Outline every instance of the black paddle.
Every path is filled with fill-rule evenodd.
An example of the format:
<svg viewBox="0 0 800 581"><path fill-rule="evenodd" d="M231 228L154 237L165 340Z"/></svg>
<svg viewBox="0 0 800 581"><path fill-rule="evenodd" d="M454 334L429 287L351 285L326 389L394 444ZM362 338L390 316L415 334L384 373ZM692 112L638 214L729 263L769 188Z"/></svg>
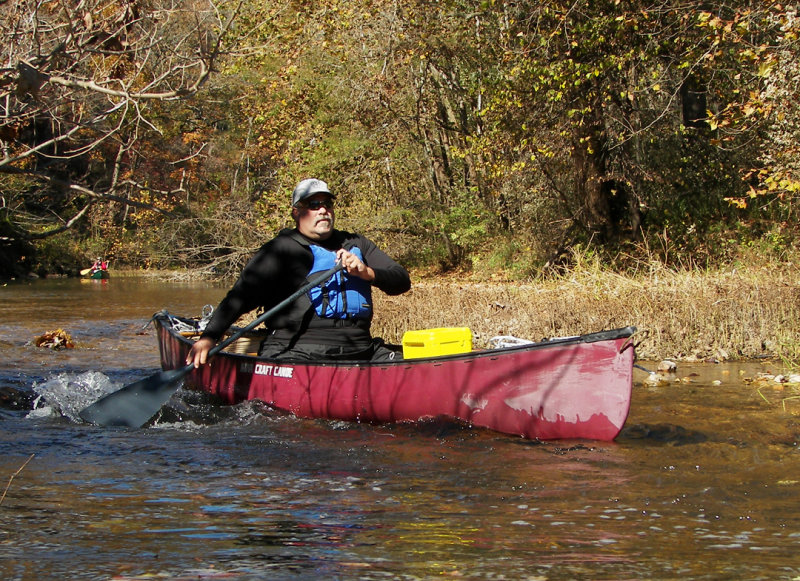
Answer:
<svg viewBox="0 0 800 581"><path fill-rule="evenodd" d="M103 426L141 427L155 415L162 406L177 390L183 377L195 368L191 363L180 369L164 371L123 387L119 390L105 396L83 410L79 414L82 419L88 422ZM240 329L211 349L208 354L209 359L250 330L271 317L314 287L323 283L344 267L338 262L334 267L321 273L280 303L264 313L245 327Z"/></svg>

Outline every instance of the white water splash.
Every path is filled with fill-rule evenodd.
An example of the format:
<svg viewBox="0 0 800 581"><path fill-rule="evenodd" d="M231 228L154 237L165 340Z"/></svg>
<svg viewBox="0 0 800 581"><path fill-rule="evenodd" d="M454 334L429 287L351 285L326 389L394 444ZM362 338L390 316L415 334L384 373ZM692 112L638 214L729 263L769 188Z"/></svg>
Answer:
<svg viewBox="0 0 800 581"><path fill-rule="evenodd" d="M41 383L34 384L33 390L37 395L32 411L28 413L27 418L55 417L63 416L77 423L82 421L78 414L83 409L105 395L120 388L101 372L89 371L79 374L61 373Z"/></svg>

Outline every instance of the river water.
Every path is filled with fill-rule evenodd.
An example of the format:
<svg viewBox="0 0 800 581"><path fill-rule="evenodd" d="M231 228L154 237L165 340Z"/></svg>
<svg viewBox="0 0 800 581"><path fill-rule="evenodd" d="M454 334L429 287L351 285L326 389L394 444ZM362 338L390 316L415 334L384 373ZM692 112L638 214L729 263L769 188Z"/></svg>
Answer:
<svg viewBox="0 0 800 581"><path fill-rule="evenodd" d="M758 378L765 372L779 373L774 363L680 366L674 380L652 385L646 372L637 370L631 414L616 442L534 442L440 421L392 426L301 420L251 404L232 409L213 408L186 395L173 401L157 426L131 430L94 427L76 420L78 410L104 393L158 371L157 344L151 328L141 329L159 309L194 316L221 298L225 289L208 284L117 277L109 281L41 280L0 285L0 578L8 580L71 579L527 579L800 579L800 401L796 389ZM34 346L35 336L60 328L70 333L76 348L58 351Z"/></svg>

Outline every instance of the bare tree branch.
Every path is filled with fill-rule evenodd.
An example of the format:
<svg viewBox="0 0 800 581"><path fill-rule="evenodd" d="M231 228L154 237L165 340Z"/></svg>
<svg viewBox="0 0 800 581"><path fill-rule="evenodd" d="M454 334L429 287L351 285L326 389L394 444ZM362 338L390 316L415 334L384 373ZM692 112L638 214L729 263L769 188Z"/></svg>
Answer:
<svg viewBox="0 0 800 581"><path fill-rule="evenodd" d="M159 154L143 141L161 135L160 117L165 109L152 104L184 99L196 94L213 72L244 0L81 0L74 3L63 0L19 0L13 3L0 2L0 178L0 194L8 187L37 200L41 219L50 216L54 226L27 232L27 237L38 238L74 227L93 205L107 201L168 214L173 195L184 190L183 177L176 171L178 184L153 184L151 179L133 179L133 174L143 165L154 162L165 167L198 154L174 150L174 160L150 157ZM1 212L20 229L13 212L24 205L0 208ZM163 202L153 203L153 196L162 196Z"/></svg>

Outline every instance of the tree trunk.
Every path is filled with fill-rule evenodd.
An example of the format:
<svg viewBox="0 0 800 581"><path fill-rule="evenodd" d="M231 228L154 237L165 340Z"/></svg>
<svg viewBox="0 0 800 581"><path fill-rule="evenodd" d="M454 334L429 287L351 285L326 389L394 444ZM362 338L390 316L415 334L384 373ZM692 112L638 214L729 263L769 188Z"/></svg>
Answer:
<svg viewBox="0 0 800 581"><path fill-rule="evenodd" d="M573 149L572 156L575 173L576 192L582 209L576 221L591 234L597 236L599 242L603 243L622 238L627 232L631 236L635 236L641 224L641 214L637 200L623 184L608 173L608 148L601 108L595 106L573 130Z"/></svg>
<svg viewBox="0 0 800 581"><path fill-rule="evenodd" d="M578 221L591 233L601 236L602 241L607 241L612 233L610 206L607 189L604 185L606 172L606 159L602 124L598 119L585 118L586 123L577 125L574 131L572 156L575 172L576 193L582 202L582 215L578 217Z"/></svg>

